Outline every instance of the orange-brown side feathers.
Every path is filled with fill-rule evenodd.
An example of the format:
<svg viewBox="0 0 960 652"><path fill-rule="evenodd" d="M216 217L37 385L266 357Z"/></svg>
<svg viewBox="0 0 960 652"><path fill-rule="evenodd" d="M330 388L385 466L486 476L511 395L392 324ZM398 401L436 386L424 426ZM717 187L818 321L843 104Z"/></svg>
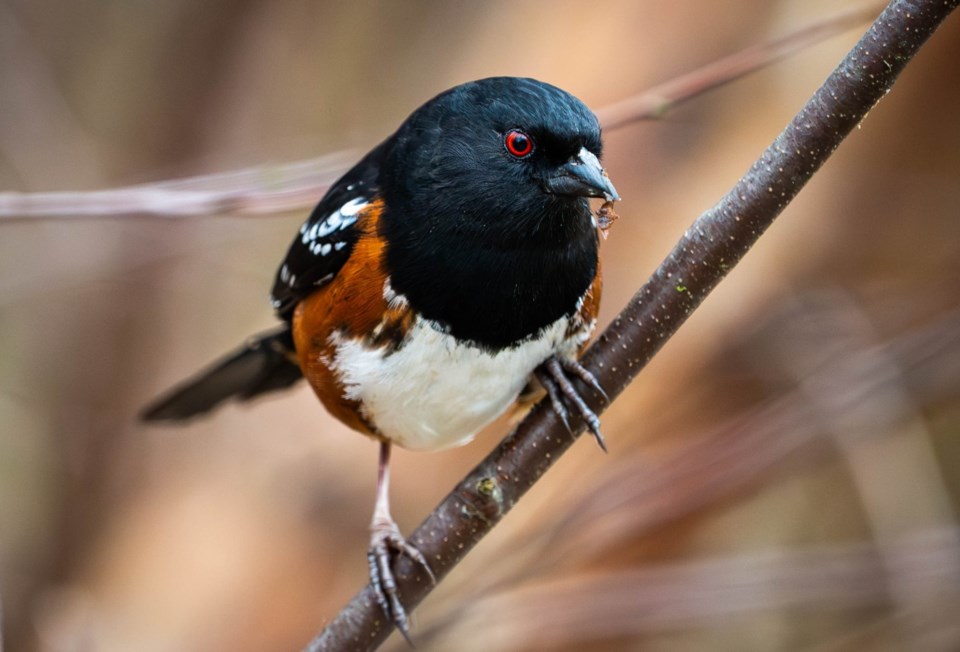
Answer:
<svg viewBox="0 0 960 652"><path fill-rule="evenodd" d="M335 356L335 334L341 338L365 338L371 346L397 346L412 322L412 313L408 307L389 307L383 290L388 276L383 266L385 243L378 233L378 222L383 209L382 201L378 201L363 210L357 224L361 234L348 260L334 278L298 304L293 315L293 335L301 369L313 389L329 412L353 429L376 436L373 426L366 421L360 411L357 401L346 398L341 380L333 367Z"/></svg>

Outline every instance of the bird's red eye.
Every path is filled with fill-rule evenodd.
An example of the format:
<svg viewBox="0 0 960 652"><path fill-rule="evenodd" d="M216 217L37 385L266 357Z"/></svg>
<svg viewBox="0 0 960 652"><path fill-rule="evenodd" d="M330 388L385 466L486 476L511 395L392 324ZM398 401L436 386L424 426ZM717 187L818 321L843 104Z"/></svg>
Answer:
<svg viewBox="0 0 960 652"><path fill-rule="evenodd" d="M508 132L505 136L504 141L505 147L510 154L517 158L525 158L531 154L533 150L533 142L532 138L522 131L514 129Z"/></svg>

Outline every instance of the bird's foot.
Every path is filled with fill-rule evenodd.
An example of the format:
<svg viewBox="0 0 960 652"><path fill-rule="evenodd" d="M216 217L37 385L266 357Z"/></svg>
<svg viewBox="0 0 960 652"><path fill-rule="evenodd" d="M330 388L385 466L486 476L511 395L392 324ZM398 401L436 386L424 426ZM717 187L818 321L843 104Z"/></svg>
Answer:
<svg viewBox="0 0 960 652"><path fill-rule="evenodd" d="M577 410L603 451L607 451L605 441L600 429L600 422L598 417L586 403L571 382L568 374L575 376L597 391L608 401L608 397L594 375L576 360L554 355L546 360L535 372L537 378L547 391L553 409L569 430L569 413L564 402L568 402Z"/></svg>
<svg viewBox="0 0 960 652"><path fill-rule="evenodd" d="M400 600L395 577L392 570L391 553L405 555L423 568L432 582L436 584L436 579L426 559L419 549L410 543L402 536L396 523L391 520L377 520L371 527L371 536L368 560L371 583L380 606L386 616L398 629L407 641L412 645L409 633L409 622L407 614Z"/></svg>

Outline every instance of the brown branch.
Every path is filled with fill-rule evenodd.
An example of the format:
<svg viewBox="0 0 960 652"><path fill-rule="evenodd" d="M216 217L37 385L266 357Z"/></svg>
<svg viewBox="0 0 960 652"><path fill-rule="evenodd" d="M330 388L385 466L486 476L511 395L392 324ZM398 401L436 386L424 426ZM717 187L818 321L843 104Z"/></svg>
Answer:
<svg viewBox="0 0 960 652"><path fill-rule="evenodd" d="M586 354L582 362L596 375L611 398L615 398L740 259L873 106L890 89L900 72L960 0L893 0L796 117L725 197L695 221L659 268ZM428 558L438 578L443 578L501 518L575 440L551 411L540 405L442 501L410 538ZM367 585L306 648L311 651L373 649L385 640L392 628L378 608L372 589ZM401 557L395 567L404 605L411 611L433 588L420 569ZM604 408L601 400L581 387L595 411Z"/></svg>
<svg viewBox="0 0 960 652"><path fill-rule="evenodd" d="M20 193L12 192L0 193L0 219L9 220L119 217L140 216L174 218L230 213L236 215L261 215L308 208L347 170L355 156L341 152L315 159L183 179L96 191ZM654 88L599 110L597 114L608 131L642 120L660 118L681 104L717 87L767 66L868 19L880 11L875 3L826 18L777 40L751 47Z"/></svg>

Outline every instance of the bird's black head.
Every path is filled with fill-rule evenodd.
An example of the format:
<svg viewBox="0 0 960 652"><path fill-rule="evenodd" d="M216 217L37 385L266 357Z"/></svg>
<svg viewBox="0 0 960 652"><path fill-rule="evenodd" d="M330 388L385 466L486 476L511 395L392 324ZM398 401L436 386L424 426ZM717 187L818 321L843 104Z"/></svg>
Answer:
<svg viewBox="0 0 960 652"><path fill-rule="evenodd" d="M402 208L412 221L429 223L431 228L470 234L474 240L511 247L544 237L562 237L567 220L583 213L587 197L616 198L616 192L598 163L602 147L598 119L581 101L559 88L532 79L499 77L470 82L444 92L415 111L394 136L382 172L381 184L389 206Z"/></svg>
<svg viewBox="0 0 960 652"><path fill-rule="evenodd" d="M601 153L600 126L595 116L582 102L559 88L531 79L499 77L470 82L446 91L417 109L386 144L379 182L387 207L381 222L388 244L387 260L395 290L405 295L420 312L450 329L454 334L496 348L522 339L573 310L597 271L597 238L587 197L619 198L598 160ZM495 333L479 332L489 330L491 321L497 322Z"/></svg>

